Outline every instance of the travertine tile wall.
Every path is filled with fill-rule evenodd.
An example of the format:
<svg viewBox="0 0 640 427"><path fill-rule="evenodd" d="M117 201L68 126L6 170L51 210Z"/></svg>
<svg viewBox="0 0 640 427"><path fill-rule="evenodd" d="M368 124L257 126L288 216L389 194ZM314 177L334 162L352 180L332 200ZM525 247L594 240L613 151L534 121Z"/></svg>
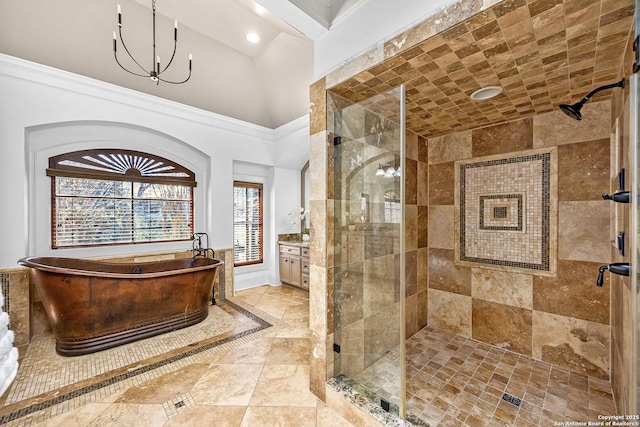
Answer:
<svg viewBox="0 0 640 427"><path fill-rule="evenodd" d="M437 327L590 375L608 379L610 366L609 282L607 277L602 289L595 286L599 265L608 263L610 258L609 203L601 199L601 193L609 190L609 101L584 106L585 120L577 122L556 111L521 120L430 139L428 143L429 151L429 325ZM560 228L558 239L558 267L557 278L513 271L461 266L454 264L454 184L451 178L454 161L498 154L507 154L529 149L555 146L558 151L558 212Z"/></svg>
<svg viewBox="0 0 640 427"><path fill-rule="evenodd" d="M633 365L638 356L632 352L634 336L634 322L632 282L629 277L611 275L611 327L612 331L611 356L611 380L618 413L633 414L633 390L638 380L632 376L634 372ZM629 85L627 84L624 90L616 90L611 101L611 123L612 127L611 148L611 192L615 191L618 185L616 172L623 168L627 170L626 189L632 190L630 176L633 152L631 145L629 132L630 118L630 103ZM620 254L616 246L610 246L612 262L635 262L631 256L630 241L634 238L630 224L630 205L611 203L611 240L615 239L620 231L626 234L624 255ZM621 65L619 78L629 75L634 59L632 47L633 39L629 37L624 60Z"/></svg>
<svg viewBox="0 0 640 427"><path fill-rule="evenodd" d="M310 287L309 291L310 315L309 324L311 336L310 343L311 348L310 369L310 390L322 400L326 400L326 382L333 374L333 357L331 351L333 340L334 316L333 303L334 295L333 277L334 273L333 262L333 213L334 209L333 178L333 148L329 141L327 130L327 106L326 79L322 78L310 86L310 92L310 201Z"/></svg>
<svg viewBox="0 0 640 427"><path fill-rule="evenodd" d="M407 130L406 135L405 184L406 206L405 219L406 223L405 236L407 236L405 247L406 255L405 276L405 327L407 339L428 324L427 306L428 292L428 209L429 196L428 166L428 147L426 139Z"/></svg>

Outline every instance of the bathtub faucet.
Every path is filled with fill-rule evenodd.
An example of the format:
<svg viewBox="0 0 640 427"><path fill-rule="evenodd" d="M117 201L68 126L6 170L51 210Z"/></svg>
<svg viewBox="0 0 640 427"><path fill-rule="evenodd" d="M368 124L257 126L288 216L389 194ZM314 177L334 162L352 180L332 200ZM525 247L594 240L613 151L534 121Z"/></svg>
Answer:
<svg viewBox="0 0 640 427"><path fill-rule="evenodd" d="M207 254L210 252L212 258L214 258L214 250L209 247L209 239L207 233L202 232L200 233L195 233L192 237L192 261L196 259L196 257L201 256L207 258ZM215 293L213 289L212 290L211 299L212 305L216 305L215 297ZM206 239L206 244L204 247L202 241L204 236Z"/></svg>
<svg viewBox="0 0 640 427"><path fill-rule="evenodd" d="M212 258L214 258L214 252L212 248L210 248L208 234L203 232L199 233L195 233L192 237L192 260L199 256L207 257L208 253L210 252ZM206 244L204 247L202 241L204 236L206 239Z"/></svg>

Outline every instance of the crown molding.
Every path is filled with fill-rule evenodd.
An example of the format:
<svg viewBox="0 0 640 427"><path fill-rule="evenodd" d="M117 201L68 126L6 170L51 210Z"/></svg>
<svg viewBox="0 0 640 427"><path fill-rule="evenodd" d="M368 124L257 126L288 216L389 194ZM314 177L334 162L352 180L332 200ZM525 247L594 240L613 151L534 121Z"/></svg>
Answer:
<svg viewBox="0 0 640 427"><path fill-rule="evenodd" d="M73 94L87 96L118 104L166 115L185 120L204 126L221 129L273 141L275 137L275 130L197 108L102 81L8 55L0 53L0 78L19 80L33 84L45 86Z"/></svg>

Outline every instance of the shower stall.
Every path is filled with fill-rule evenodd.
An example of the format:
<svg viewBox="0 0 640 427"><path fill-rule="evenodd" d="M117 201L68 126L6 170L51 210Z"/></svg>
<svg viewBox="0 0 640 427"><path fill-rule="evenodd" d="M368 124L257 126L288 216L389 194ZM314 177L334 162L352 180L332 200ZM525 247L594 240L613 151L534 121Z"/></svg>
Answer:
<svg viewBox="0 0 640 427"><path fill-rule="evenodd" d="M368 397L372 403L403 418L415 413L436 426L447 418L451 426L489 420L511 424L520 419L536 426L567 419L577 420L602 414L637 414L640 410L640 246L640 190L639 107L640 99L638 74L628 72L630 49L626 50L617 76L598 82L625 81L607 86L615 92L573 105L584 119L570 120L556 107L561 102L577 101L597 83L559 98L542 81L533 88L553 101L536 110L539 96L524 100L519 111L511 110L505 97L495 102L503 108L491 118L473 116L492 109L489 104L469 104L464 90L442 76L442 87L430 84L403 60L438 75L429 56L448 51L439 37L401 58L393 58L326 90L327 170L327 197L334 208L328 212L327 285L329 375ZM631 193L630 204L610 203L600 195L621 190L616 175L626 168L626 187ZM632 264L630 278L608 271L598 279L599 265L620 262ZM462 108L469 120L441 120L430 112ZM616 239L623 230L626 236L621 251ZM638 5L636 1L635 38L638 34ZM385 90L392 81L408 84Z"/></svg>

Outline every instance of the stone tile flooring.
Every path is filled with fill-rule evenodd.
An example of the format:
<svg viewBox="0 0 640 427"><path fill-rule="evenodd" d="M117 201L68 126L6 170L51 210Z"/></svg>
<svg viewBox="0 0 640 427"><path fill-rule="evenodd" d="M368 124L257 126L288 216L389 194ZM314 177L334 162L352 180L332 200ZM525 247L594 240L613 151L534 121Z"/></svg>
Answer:
<svg viewBox="0 0 640 427"><path fill-rule="evenodd" d="M203 323L174 332L90 355L73 358L64 358L55 354L53 337L45 334L33 340L22 359L18 377L8 392L0 398L0 424L11 426L43 425L48 426L266 426L347 426L351 425L309 392L309 309L307 292L284 286L279 287L263 286L238 293L238 297L210 308L209 318Z"/></svg>
<svg viewBox="0 0 640 427"><path fill-rule="evenodd" d="M211 308L207 321L189 328L86 356L67 359L54 354L54 339L47 335L34 338L22 360L18 377L8 392L0 398L0 424L11 426L198 426L347 426L351 425L309 392L309 302L307 292L285 286L273 287L267 285L237 293L237 297ZM407 410L435 426L552 426L564 421L596 421L598 415L616 415L609 382L572 372L438 329L426 327L407 341ZM397 381L390 381L385 363L396 364L399 353L392 352L365 376L369 387L392 385L397 394ZM519 407L502 399L505 392L521 400Z"/></svg>
<svg viewBox="0 0 640 427"><path fill-rule="evenodd" d="M406 341L407 365L407 409L434 426L548 426L571 425L566 421L581 422L598 422L598 415L616 415L610 382L583 375L470 339L427 326ZM520 400L520 406L516 406L503 398L504 392Z"/></svg>

